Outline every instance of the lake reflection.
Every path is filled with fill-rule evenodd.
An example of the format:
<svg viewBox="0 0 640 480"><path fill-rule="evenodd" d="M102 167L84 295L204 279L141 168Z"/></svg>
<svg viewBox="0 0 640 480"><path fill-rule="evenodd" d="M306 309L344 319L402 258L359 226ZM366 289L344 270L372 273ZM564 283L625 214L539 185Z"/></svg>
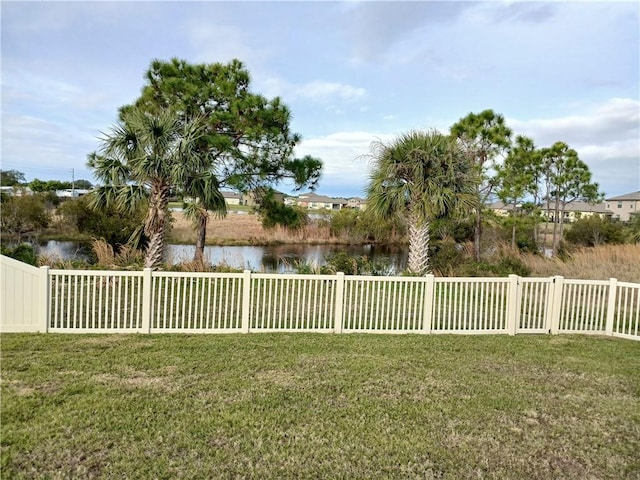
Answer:
<svg viewBox="0 0 640 480"><path fill-rule="evenodd" d="M389 266L390 273L398 273L406 268L407 258L406 248L369 245L329 245L284 244L269 246L205 246L205 257L209 263L216 265L225 265L232 268L245 269L260 272L275 273L282 273L293 272L296 261L314 264L320 266L325 265L325 256L343 251L354 257L365 256L374 261L379 261ZM38 254L55 257L65 260L73 259L82 260L87 260L86 249L76 242L68 242L50 241L38 246ZM167 261L174 263L189 261L193 258L195 247L191 245L167 245Z"/></svg>
<svg viewBox="0 0 640 480"><path fill-rule="evenodd" d="M215 265L226 265L230 267L258 271L283 273L293 272L296 261L314 264L320 266L324 265L326 256L342 251L354 257L365 256L374 261L380 261L388 264L392 273L396 273L405 269L407 260L407 252L401 247L388 247L369 245L319 245L297 244L284 244L272 246L205 246L205 256L208 262ZM170 245L168 251L168 259L173 263L191 260L193 256L195 247L190 245Z"/></svg>

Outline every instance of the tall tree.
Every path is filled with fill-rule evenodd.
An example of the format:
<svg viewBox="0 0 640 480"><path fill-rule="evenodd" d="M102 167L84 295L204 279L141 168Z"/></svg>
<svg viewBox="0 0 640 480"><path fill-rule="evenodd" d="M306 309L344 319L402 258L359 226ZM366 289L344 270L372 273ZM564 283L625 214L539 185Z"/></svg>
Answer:
<svg viewBox="0 0 640 480"><path fill-rule="evenodd" d="M97 207L104 205L114 205L121 210L132 212L145 200L148 204L143 230L149 240L145 255L145 267L157 268L162 261L165 244L165 236L168 219L168 200L172 188L185 185L195 172L204 170L208 159L200 155L197 146L205 134L204 124L199 120L183 121L173 110L165 109L152 114L139 108L131 108L123 112L121 120L103 137L100 152L89 155L88 166L94 170L94 175L103 185L93 193L92 206Z"/></svg>
<svg viewBox="0 0 640 480"><path fill-rule="evenodd" d="M474 250L475 261L480 261L481 249L482 217L482 209L494 190L495 180L491 174L495 160L498 156L506 152L510 145L511 130L507 127L503 116L489 109L476 114L470 113L452 126L450 130L452 136L457 138L468 156L478 169L480 180L476 188L476 194L478 206L475 213Z"/></svg>
<svg viewBox="0 0 640 480"><path fill-rule="evenodd" d="M516 225L515 218L518 212L518 205L525 202L526 198L534 194L537 190L537 177L539 153L531 139L518 134L513 145L503 163L496 166L496 175L497 195L507 206L511 206L511 214L513 218L512 233L512 249L516 248Z"/></svg>
<svg viewBox="0 0 640 480"><path fill-rule="evenodd" d="M20 172L16 170L0 170L0 186L16 186L22 184L26 182L24 173Z"/></svg>
<svg viewBox="0 0 640 480"><path fill-rule="evenodd" d="M190 176L183 188L183 194L187 196L183 212L186 218L194 224L196 231L196 240L194 257L194 261L199 262L203 261L204 257L204 249L206 241L206 230L208 222L210 218L210 210L215 215L221 217L225 215L227 211L225 200L220 190L218 181L215 175L209 171L197 172Z"/></svg>
<svg viewBox="0 0 640 480"><path fill-rule="evenodd" d="M367 187L367 209L385 219L398 215L402 216L408 224L409 240L409 251L408 270L415 274L423 274L429 272L429 255L430 223L438 218L455 213L466 212L477 206L475 192L476 178L475 169L454 139L435 131L422 132L414 131L402 135L388 144L378 142L373 145L371 155L372 169Z"/></svg>
<svg viewBox="0 0 640 480"><path fill-rule="evenodd" d="M563 142L556 142L550 147L542 151L547 192L546 202L547 206L547 217L552 204L554 213L553 240L552 248L554 253L557 252L558 246L563 233L564 219L566 207L574 201L579 200L594 203L602 200L603 195L599 193L599 185L591 181L591 173L587 165L579 159L577 152Z"/></svg>
<svg viewBox="0 0 640 480"><path fill-rule="evenodd" d="M175 58L169 61L154 60L146 74L146 83L135 105L149 111L170 107L176 110L183 122L196 115L204 118L206 133L197 143L197 153L207 160L202 171L193 173L198 178L208 178L208 180L194 183L189 190L180 189L187 199L196 203L187 208L198 232L195 258L202 258L209 210L223 216L227 211L218 201L221 197L218 189L229 188L243 192L251 190L258 193L268 191L267 187L287 178L292 180L296 189L314 188L319 178L322 165L320 161L309 156L299 159L294 158L294 149L301 137L290 130L291 113L278 97L269 99L250 91L250 74L238 59L228 63L192 64ZM194 191L196 187L218 190L211 196L218 199L211 205L201 201L206 196L204 191ZM123 112L132 106L125 106Z"/></svg>

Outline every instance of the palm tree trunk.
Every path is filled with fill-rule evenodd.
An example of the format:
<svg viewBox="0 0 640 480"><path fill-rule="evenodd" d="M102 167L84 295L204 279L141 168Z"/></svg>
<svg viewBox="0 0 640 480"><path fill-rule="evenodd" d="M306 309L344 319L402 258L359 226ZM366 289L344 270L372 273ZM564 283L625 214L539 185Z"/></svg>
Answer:
<svg viewBox="0 0 640 480"><path fill-rule="evenodd" d="M560 212L560 206L558 197L556 196L554 211L554 219L552 243L553 254L557 253L558 243L558 225L559 219L558 219Z"/></svg>
<svg viewBox="0 0 640 480"><path fill-rule="evenodd" d="M146 268L157 269L162 262L164 250L164 226L161 229L153 233L150 237L148 247L145 256L144 267Z"/></svg>
<svg viewBox="0 0 640 480"><path fill-rule="evenodd" d="M193 258L194 262L202 262L204 258L204 250L206 239L206 230L209 216L206 210L204 213L199 215L198 219L197 228L197 233L194 256Z"/></svg>
<svg viewBox="0 0 640 480"><path fill-rule="evenodd" d="M429 224L425 223L419 226L416 220L411 220L409 227L409 249L408 264L407 268L410 273L423 275L429 273L429 267L428 263L429 259L429 243L430 239Z"/></svg>
<svg viewBox="0 0 640 480"><path fill-rule="evenodd" d="M168 203L170 191L170 186L161 181L152 183L149 201L149 207L145 223L145 233L149 238L149 242L145 256L145 260L144 264L145 268L157 269L160 265L163 259L164 254L166 226L168 213Z"/></svg>
<svg viewBox="0 0 640 480"><path fill-rule="evenodd" d="M479 206L476 211L475 225L474 232L474 257L476 262L480 262L481 252L481 235L482 219L480 210Z"/></svg>

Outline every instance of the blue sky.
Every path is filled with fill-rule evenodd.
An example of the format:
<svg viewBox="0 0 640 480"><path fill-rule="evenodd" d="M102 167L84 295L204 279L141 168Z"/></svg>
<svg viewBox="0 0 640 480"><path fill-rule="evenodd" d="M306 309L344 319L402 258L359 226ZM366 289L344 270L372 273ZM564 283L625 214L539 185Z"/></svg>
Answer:
<svg viewBox="0 0 640 480"><path fill-rule="evenodd" d="M304 138L296 153L320 157L326 166L317 192L334 196L362 196L369 166L366 156L373 141L387 141L407 130L435 128L443 132L466 114L490 108L504 115L514 132L529 135L541 148L562 140L577 150L608 197L640 190L640 4L636 2L531 2L509 1L461 2L384 2L374 1L322 2L17 2L1 1L2 138L0 168L22 170L28 178L52 179L93 178L86 166L86 155L99 148L98 136L114 124L118 107L138 97L146 70L153 58L167 60L175 56L194 63L226 62L238 57L251 72L253 90L269 97L280 96L293 112L292 128Z"/></svg>

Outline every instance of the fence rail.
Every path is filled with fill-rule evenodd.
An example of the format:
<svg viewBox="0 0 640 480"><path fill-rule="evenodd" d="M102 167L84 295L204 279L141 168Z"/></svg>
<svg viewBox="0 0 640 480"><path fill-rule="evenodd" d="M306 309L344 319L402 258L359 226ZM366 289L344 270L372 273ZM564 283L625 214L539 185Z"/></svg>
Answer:
<svg viewBox="0 0 640 480"><path fill-rule="evenodd" d="M464 334L576 333L609 335L640 340L640 284L613 280L603 281L573 280L558 276L547 278L522 278L514 275L504 278L381 277L334 275L296 275L240 273L200 273L137 271L79 271L32 267L4 256L0 258L2 315L0 325L2 332L23 331L97 333L127 332L154 333L170 332L213 333L288 331L292 332Z"/></svg>

